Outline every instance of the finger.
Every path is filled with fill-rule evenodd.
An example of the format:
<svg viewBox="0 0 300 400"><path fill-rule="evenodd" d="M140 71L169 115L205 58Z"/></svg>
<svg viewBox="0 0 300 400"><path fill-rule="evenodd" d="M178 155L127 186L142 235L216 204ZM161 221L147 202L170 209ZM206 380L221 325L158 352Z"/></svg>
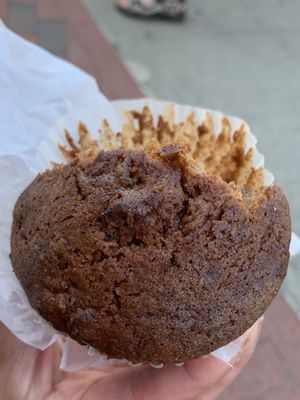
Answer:
<svg viewBox="0 0 300 400"><path fill-rule="evenodd" d="M218 398L221 393L231 384L247 363L253 354L261 331L262 319L259 319L244 335L244 340L241 346L241 350L238 355L231 360L230 363L232 367L227 374L226 374L218 381L216 385L209 390L208 398L209 400ZM203 400L203 398L200 399Z"/></svg>
<svg viewBox="0 0 300 400"><path fill-rule="evenodd" d="M175 400L192 399L195 395L204 394L210 386L215 384L222 376L232 368L212 356L207 358L203 358L192 361L193 365L193 370L198 372L196 376L186 367L166 366L161 369L156 369L147 366L138 368L130 368L105 379L100 379L94 382L85 395L84 399L91 400L102 398L106 400L114 400L118 399L129 400Z"/></svg>
<svg viewBox="0 0 300 400"><path fill-rule="evenodd" d="M5 393L5 398L9 399L40 398L52 388L52 385L61 373L58 368L61 356L61 350L59 345L55 344L43 351L34 348L22 342L15 336L0 322L0 380L1 394Z"/></svg>
<svg viewBox="0 0 300 400"><path fill-rule="evenodd" d="M27 393L29 389L31 379L32 371L34 367L34 361L28 352L26 346L21 342L0 322L0 339L1 343L0 352L0 382L1 392L5 394L9 398L20 399L23 393ZM19 376L17 383L16 376Z"/></svg>
<svg viewBox="0 0 300 400"><path fill-rule="evenodd" d="M200 358L186 363L183 367L167 366L161 369L156 369L146 366L138 368L129 368L119 372L108 378L96 381L86 394L84 399L91 400L102 398L109 400L113 400L121 398L125 400L172 400L195 399L197 396L204 400L213 399L232 381L251 356L255 346L260 329L259 324L255 324L245 335L245 339L242 345L241 355L232 360L234 366L232 367L211 355L206 358Z"/></svg>

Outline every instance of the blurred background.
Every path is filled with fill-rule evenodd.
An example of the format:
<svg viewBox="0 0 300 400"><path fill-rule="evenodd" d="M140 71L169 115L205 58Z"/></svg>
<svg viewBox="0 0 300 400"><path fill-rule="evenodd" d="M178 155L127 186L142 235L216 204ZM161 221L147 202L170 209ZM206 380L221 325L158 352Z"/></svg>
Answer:
<svg viewBox="0 0 300 400"><path fill-rule="evenodd" d="M112 0L0 0L0 16L11 29L61 57L68 59L97 78L100 89L111 99L147 96L215 109L245 119L258 139L258 148L265 155L267 168L272 171L288 197L290 204L294 231L300 234L300 58L300 0L190 0L188 13L185 20L179 22L154 19L141 19L125 16L117 11ZM300 398L300 256L291 259L289 272L279 296L267 312L264 330L254 357L238 379L223 396L222 400L295 400Z"/></svg>

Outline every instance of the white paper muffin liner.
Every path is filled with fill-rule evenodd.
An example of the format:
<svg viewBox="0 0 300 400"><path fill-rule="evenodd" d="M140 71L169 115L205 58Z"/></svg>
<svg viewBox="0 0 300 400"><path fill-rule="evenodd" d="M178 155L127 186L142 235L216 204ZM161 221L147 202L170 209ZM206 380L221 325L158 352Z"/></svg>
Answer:
<svg viewBox="0 0 300 400"><path fill-rule="evenodd" d="M73 137L77 139L77 130L79 121L84 121L93 137L98 138L102 118L106 117L114 130L121 130L123 118L123 111L135 109L141 111L144 105L148 105L157 119L159 114L164 114L168 103L166 102L147 99L135 100L125 100L102 104L95 99L94 106L75 108L64 118L60 120L47 132L37 148L32 148L29 140L27 153L3 156L0 157L0 205L3 212L0 224L0 320L22 341L34 347L42 350L59 340L63 341L63 354L60 367L65 370L78 370L112 364L127 364L128 360L120 360L108 359L90 346L81 345L62 333L57 331L32 308L22 288L13 271L9 256L10 250L10 235L13 207L19 195L34 178L37 173L51 167L51 161L65 162L57 146L58 142L65 143L64 128L71 132ZM220 132L222 119L224 115L220 112L175 104L175 122L182 122L193 110L199 123L203 122L206 112L210 112L214 121L216 132ZM251 147L255 149L253 161L253 166L258 167L264 165L264 158L255 148L257 140L246 123L240 119L233 117L228 117L232 127L232 133L239 128L242 123L246 126L247 142L246 150ZM227 363L239 353L243 335L232 342L212 352L214 356ZM265 186L270 185L273 181L273 175L265 170ZM297 238L293 236L294 253L300 247ZM26 157L31 150L32 157ZM163 367L162 363L154 367Z"/></svg>

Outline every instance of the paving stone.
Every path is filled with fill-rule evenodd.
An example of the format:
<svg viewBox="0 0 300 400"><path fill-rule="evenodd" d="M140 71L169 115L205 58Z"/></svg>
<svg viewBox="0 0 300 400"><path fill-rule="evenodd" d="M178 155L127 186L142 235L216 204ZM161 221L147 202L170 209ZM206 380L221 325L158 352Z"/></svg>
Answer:
<svg viewBox="0 0 300 400"><path fill-rule="evenodd" d="M9 8L9 13L8 17L10 24L10 28L14 31L21 35L28 35L35 36L37 32L36 30L37 26L37 17L36 6L33 4L26 4L15 2L11 2Z"/></svg>
<svg viewBox="0 0 300 400"><path fill-rule="evenodd" d="M96 74L96 67L89 52L79 41L75 40L69 40L68 45L68 53L67 55L70 60L76 65L78 65L84 70L93 76L97 75Z"/></svg>
<svg viewBox="0 0 300 400"><path fill-rule="evenodd" d="M14 1L15 1L20 4L32 4L36 5L37 4L37 0L7 0L11 3Z"/></svg>
<svg viewBox="0 0 300 400"><path fill-rule="evenodd" d="M1 20L3 18L5 18L7 10L7 0L0 0L0 16Z"/></svg>
<svg viewBox="0 0 300 400"><path fill-rule="evenodd" d="M38 44L45 48L56 55L62 57L66 56L67 50L66 33L64 20L40 20L37 24L37 34Z"/></svg>
<svg viewBox="0 0 300 400"><path fill-rule="evenodd" d="M226 391L220 398L220 400L272 400L271 394L277 392L278 386L283 390L278 393L284 393L288 396L292 396L297 393L300 386L300 380L299 376L300 372L300 325L296 316L280 294L273 302L266 313L261 336L254 354L252 358L236 380ZM286 397L290 400L298 400L300 397ZM276 400L286 400L285 396L276 398Z"/></svg>
<svg viewBox="0 0 300 400"><path fill-rule="evenodd" d="M282 370L288 374L294 382L299 382L300 386L300 324L296 315L287 304L282 296L278 296L274 301L269 309L267 310L265 324L265 331L267 338L271 343L274 349L276 349L277 356L282 366Z"/></svg>
<svg viewBox="0 0 300 400"><path fill-rule="evenodd" d="M264 393L258 400L299 400L300 398L300 388L295 386L294 384L290 384L288 385L281 385L275 388L273 388Z"/></svg>
<svg viewBox="0 0 300 400"><path fill-rule="evenodd" d="M40 0L37 2L37 7L38 17L42 19L60 19L62 15L60 8L57 4L55 0Z"/></svg>
<svg viewBox="0 0 300 400"><path fill-rule="evenodd" d="M240 399L245 400L253 400L271 388L273 388L283 384L286 378L282 373L281 366L276 354L272 348L271 344L265 341L259 343L251 361L245 368L240 376L231 386L223 396L221 396L220 400L236 400ZM259 366L259 368L255 368L254 365Z"/></svg>

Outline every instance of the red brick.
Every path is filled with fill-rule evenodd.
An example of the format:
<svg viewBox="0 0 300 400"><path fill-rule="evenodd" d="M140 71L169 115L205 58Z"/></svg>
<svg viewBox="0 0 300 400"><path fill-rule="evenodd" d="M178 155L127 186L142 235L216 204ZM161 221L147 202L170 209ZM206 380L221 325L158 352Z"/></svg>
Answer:
<svg viewBox="0 0 300 400"><path fill-rule="evenodd" d="M103 34L99 30L87 14L86 10L82 15L82 19L80 21L72 19L67 22L69 27L68 32L71 38L76 38L86 45L92 50L97 49L97 46L107 46L107 41Z"/></svg>
<svg viewBox="0 0 300 400"><path fill-rule="evenodd" d="M122 63L110 45L91 19L87 11L79 0L66 0L58 4L61 11L61 16L68 16L67 35L71 41L78 41L81 47L85 48L88 52L91 58L90 62L95 66L93 75L96 79L100 88L110 99L125 98L134 98L142 96L140 89ZM71 7L73 13L68 13ZM55 0L57 5L58 0Z"/></svg>
<svg viewBox="0 0 300 400"><path fill-rule="evenodd" d="M85 23L89 24L93 23L89 16L88 12L80 0L54 0L54 4L58 6L63 16L68 16L69 21L73 23L85 24Z"/></svg>
<svg viewBox="0 0 300 400"><path fill-rule="evenodd" d="M5 21L7 17L7 0L0 0L0 17L5 23Z"/></svg>
<svg viewBox="0 0 300 400"><path fill-rule="evenodd" d="M91 62L95 65L97 72L95 76L101 89L110 99L127 98L134 98L141 97L142 94L138 86L124 66L110 44L107 41L103 35L88 17L89 23L70 23L68 26L68 34L70 41L74 41L79 42L82 47L88 50L91 58Z"/></svg>
<svg viewBox="0 0 300 400"><path fill-rule="evenodd" d="M68 34L71 40L76 40L80 41L81 46L87 48L91 57L93 63L96 67L96 75L94 75L98 82L100 88L110 99L125 98L135 98L143 96L140 89L120 60L111 46L103 35L98 29L91 19L87 11L78 0L69 0L59 3L64 16L72 2L73 6L70 18L68 26Z"/></svg>
<svg viewBox="0 0 300 400"><path fill-rule="evenodd" d="M28 4L37 4L39 0L14 0L15 3ZM9 1L12 2L11 0Z"/></svg>
<svg viewBox="0 0 300 400"><path fill-rule="evenodd" d="M237 379L227 390L220 399L223 400L265 400L265 393L271 393L275 393L276 380L280 379L280 386L284 393L294 393L298 386L294 383L298 381L298 377L300 366L298 343L300 336L299 332L300 326L299 322L294 314L281 295L278 295L266 313L261 337L253 357ZM266 377L265 382L261 382L259 378ZM286 400L286 397L278 397L278 400ZM268 400L273 398L269 394ZM260 396L256 396L259 391ZM291 399L296 400L292 396ZM270 381L268 386L268 379Z"/></svg>
<svg viewBox="0 0 300 400"><path fill-rule="evenodd" d="M14 2L10 2L9 5L8 12L9 24L12 30L20 35L24 36L26 35L35 36L36 34L37 14L35 5L31 4L20 3Z"/></svg>
<svg viewBox="0 0 300 400"><path fill-rule="evenodd" d="M73 63L79 64L84 61L89 61L90 58L88 53L84 47L77 41L75 40L73 40L68 42L68 54L70 61L75 62Z"/></svg>
<svg viewBox="0 0 300 400"><path fill-rule="evenodd" d="M286 377L277 356L274 352L270 343L266 342L259 342L257 348L253 357L238 378L221 398L223 400L236 400L240 399L247 400L253 400L271 388L275 388L279 385L284 385Z"/></svg>
<svg viewBox="0 0 300 400"><path fill-rule="evenodd" d="M94 24L91 23L87 24L76 24L76 27L71 25L69 32L73 32L73 40L80 40L81 45L88 49L94 64L97 66L98 74L97 79L101 89L110 99L125 98L132 98L141 97L141 93L140 89L122 63L112 47L98 30ZM77 39L75 39L75 31Z"/></svg>
<svg viewBox="0 0 300 400"><path fill-rule="evenodd" d="M54 54L60 57L66 57L68 44L67 43L65 30L65 21L57 19L51 19L47 20L39 20L37 24L37 33L38 43L43 47Z"/></svg>
<svg viewBox="0 0 300 400"><path fill-rule="evenodd" d="M95 76L96 72L96 68L95 64L92 62L90 55L86 49L77 41L75 40L71 40L73 41L69 41L68 50L68 54L67 54L70 61L87 72L93 76Z"/></svg>
<svg viewBox="0 0 300 400"><path fill-rule="evenodd" d="M262 396L262 400L299 400L300 398L300 388L295 386L295 384L286 384L286 383L283 385L270 390Z"/></svg>
<svg viewBox="0 0 300 400"><path fill-rule="evenodd" d="M39 0L37 3L37 7L38 17L42 19L60 19L64 16L61 15L61 10L59 6L57 5L55 1L51 0Z"/></svg>
<svg viewBox="0 0 300 400"><path fill-rule="evenodd" d="M265 330L272 339L272 343L278 354L282 363L289 372L294 378L295 380L300 382L300 323L296 316L285 301L282 296L277 296L266 314L265 326Z"/></svg>
<svg viewBox="0 0 300 400"><path fill-rule="evenodd" d="M115 65L113 69L109 70L98 66L95 77L98 83L100 89L110 100L125 99L134 99L144 97L141 91L131 78L127 79L128 74L126 70L119 68Z"/></svg>
<svg viewBox="0 0 300 400"><path fill-rule="evenodd" d="M33 35L23 35L23 38L33 43L37 43L37 37Z"/></svg>

